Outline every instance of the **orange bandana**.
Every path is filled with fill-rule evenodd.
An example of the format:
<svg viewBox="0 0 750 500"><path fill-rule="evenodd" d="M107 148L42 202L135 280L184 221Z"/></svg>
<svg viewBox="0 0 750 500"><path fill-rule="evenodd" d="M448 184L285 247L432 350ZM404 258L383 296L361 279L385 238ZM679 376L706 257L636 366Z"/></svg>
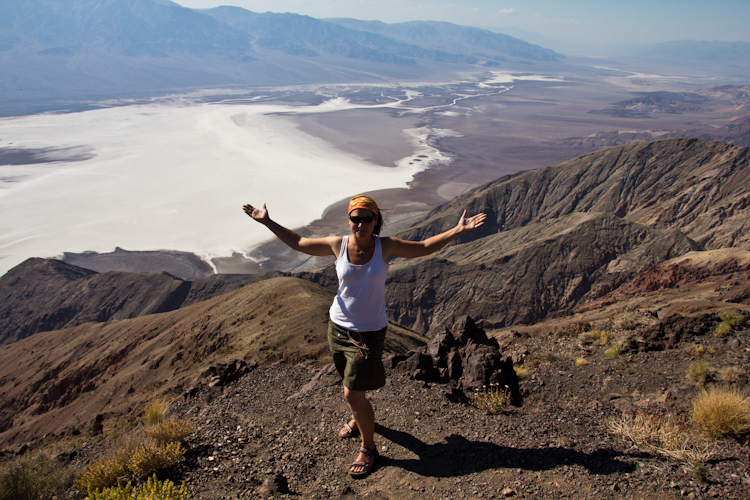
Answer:
<svg viewBox="0 0 750 500"><path fill-rule="evenodd" d="M371 198L362 194L351 199L348 209L348 214L351 214L352 211L356 209L365 209L371 211L374 215L378 216L378 208L376 202Z"/></svg>

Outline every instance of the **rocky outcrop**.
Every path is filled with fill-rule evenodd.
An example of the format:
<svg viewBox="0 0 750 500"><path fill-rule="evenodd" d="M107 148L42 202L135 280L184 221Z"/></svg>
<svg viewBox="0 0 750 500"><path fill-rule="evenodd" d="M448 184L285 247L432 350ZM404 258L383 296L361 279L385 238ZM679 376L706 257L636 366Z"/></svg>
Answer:
<svg viewBox="0 0 750 500"><path fill-rule="evenodd" d="M479 328L468 315L459 318L450 329L446 328L431 339L426 346L413 350L406 354L390 356L383 361L386 367L409 375L416 380L448 382L455 382L458 388L464 390L476 390L495 385L505 389L510 393L512 405L520 405L521 401L517 378L511 358L500 352L496 339L489 339L483 329Z"/></svg>

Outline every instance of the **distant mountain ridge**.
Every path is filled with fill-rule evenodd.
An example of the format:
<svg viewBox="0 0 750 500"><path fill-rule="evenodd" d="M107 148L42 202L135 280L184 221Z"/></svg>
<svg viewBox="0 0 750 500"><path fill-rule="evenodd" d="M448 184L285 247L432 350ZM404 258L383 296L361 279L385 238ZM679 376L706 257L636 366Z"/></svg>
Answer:
<svg viewBox="0 0 750 500"><path fill-rule="evenodd" d="M340 20L336 23L295 14L255 13L236 7L221 7L205 10L192 10L168 1L140 0L79 0L75 2L61 2L53 0L0 1L0 105L10 108L40 107L39 100L54 98L93 98L116 94L182 90L220 85L280 85L310 83L359 82L421 77L432 72L522 61L557 61L561 56L549 50L509 37L481 29L457 26L449 23L407 23L403 25L385 25L375 31L370 24L344 26L355 20Z"/></svg>

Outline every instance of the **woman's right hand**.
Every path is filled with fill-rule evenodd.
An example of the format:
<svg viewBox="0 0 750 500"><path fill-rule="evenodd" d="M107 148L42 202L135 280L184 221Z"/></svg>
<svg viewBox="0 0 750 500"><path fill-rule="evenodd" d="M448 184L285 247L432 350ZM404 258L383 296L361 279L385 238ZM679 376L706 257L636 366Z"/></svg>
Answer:
<svg viewBox="0 0 750 500"><path fill-rule="evenodd" d="M261 223L265 223L268 219L268 213L265 202L262 209L258 209L249 204L245 204L243 207L243 211L252 218L257 221Z"/></svg>

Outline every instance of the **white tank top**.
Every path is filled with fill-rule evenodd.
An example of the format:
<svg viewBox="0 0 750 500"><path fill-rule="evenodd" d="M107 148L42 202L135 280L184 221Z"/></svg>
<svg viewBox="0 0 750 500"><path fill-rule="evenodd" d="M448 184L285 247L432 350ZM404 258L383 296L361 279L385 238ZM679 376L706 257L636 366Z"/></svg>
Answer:
<svg viewBox="0 0 750 500"><path fill-rule="evenodd" d="M375 248L373 256L367 264L361 265L355 265L350 263L347 250L348 236L343 237L340 253L335 264L339 284L337 293L329 312L331 320L336 324L347 329L360 332L376 331L388 326L388 320L385 304L385 282L389 266L383 259L381 241L379 237L375 236Z"/></svg>

